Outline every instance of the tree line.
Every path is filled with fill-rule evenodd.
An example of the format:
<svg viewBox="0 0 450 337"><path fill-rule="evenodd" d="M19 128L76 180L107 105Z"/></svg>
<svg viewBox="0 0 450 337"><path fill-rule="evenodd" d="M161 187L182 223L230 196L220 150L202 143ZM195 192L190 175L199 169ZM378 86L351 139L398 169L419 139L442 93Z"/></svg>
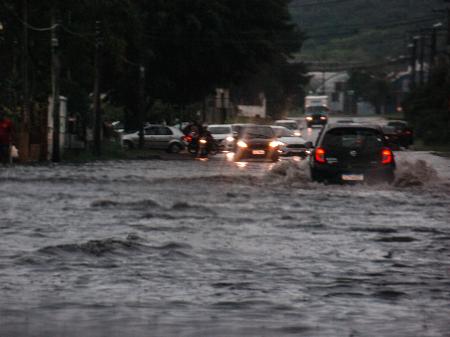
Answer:
<svg viewBox="0 0 450 337"><path fill-rule="evenodd" d="M102 100L110 113L116 117L122 116L130 128L136 127L142 103L146 119L151 119L152 106L166 106L183 108L200 101L217 87L226 87L241 93L249 86L255 91L265 91L269 99L270 113L275 116L282 113L288 103L301 99L302 87L306 80L304 66L289 64L290 56L300 51L304 39L303 35L291 20L288 0L230 0L226 1L214 0L108 0L50 1L4 0L0 3L0 72L2 79L0 86L0 104L14 114L28 101L32 111L46 105L51 91L51 33L57 33L60 60L60 93L68 98L68 109L90 123L95 67L99 67ZM100 62L95 65L95 43L100 45ZM140 85L144 86L144 97L140 96ZM145 82L139 82L145 68Z"/></svg>

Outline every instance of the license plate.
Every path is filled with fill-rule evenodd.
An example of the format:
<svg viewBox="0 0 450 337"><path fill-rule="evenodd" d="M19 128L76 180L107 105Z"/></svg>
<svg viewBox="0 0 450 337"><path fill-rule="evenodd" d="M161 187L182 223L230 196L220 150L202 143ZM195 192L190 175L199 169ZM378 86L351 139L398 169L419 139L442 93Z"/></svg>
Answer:
<svg viewBox="0 0 450 337"><path fill-rule="evenodd" d="M265 153L265 151L263 150L253 150L252 153L254 155L264 155Z"/></svg>
<svg viewBox="0 0 450 337"><path fill-rule="evenodd" d="M342 176L342 180L347 181L364 181L364 175L362 174L345 174L343 175Z"/></svg>

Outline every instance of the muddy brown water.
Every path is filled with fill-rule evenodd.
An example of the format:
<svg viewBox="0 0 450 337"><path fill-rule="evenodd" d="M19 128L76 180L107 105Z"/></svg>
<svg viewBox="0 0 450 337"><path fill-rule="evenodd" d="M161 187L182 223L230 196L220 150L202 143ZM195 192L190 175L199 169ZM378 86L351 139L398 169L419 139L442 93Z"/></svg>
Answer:
<svg viewBox="0 0 450 337"><path fill-rule="evenodd" d="M218 158L208 161L173 161L106 162L93 164L3 168L0 178L0 336L371 336L450 336L450 213L449 182L429 164L415 161L403 165L395 185L327 186L310 182L304 162L233 164Z"/></svg>

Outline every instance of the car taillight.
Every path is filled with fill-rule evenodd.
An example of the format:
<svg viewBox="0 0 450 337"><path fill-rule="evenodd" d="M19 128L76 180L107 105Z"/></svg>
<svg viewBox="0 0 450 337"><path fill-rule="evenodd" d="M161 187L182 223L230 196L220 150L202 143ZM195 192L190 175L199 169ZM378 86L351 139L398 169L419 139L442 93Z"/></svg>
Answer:
<svg viewBox="0 0 450 337"><path fill-rule="evenodd" d="M383 149L382 152L382 164L389 164L393 162L393 154L391 150L389 149Z"/></svg>
<svg viewBox="0 0 450 337"><path fill-rule="evenodd" d="M192 141L192 136L184 136L183 138L185 139L183 140L189 143Z"/></svg>
<svg viewBox="0 0 450 337"><path fill-rule="evenodd" d="M326 163L325 154L325 150L322 148L320 147L315 150L315 161L319 163Z"/></svg>

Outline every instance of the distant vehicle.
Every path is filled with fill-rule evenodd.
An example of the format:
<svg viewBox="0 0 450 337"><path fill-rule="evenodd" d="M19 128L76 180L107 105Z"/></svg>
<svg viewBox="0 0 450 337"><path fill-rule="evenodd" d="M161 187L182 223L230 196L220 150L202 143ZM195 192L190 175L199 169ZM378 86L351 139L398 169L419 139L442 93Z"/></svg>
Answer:
<svg viewBox="0 0 450 337"><path fill-rule="evenodd" d="M208 129L211 133L216 141L217 147L218 145L219 150L223 150L228 151L232 150L233 144L234 144L234 140L232 126L231 124L213 124L215 125L210 125L209 124Z"/></svg>
<svg viewBox="0 0 450 337"><path fill-rule="evenodd" d="M407 148L412 145L413 145L414 141L414 135L413 130L409 127L407 122L406 121L398 120L391 120L393 121L389 121L386 125L388 127L392 127L394 130L397 136L396 138L399 146L401 146Z"/></svg>
<svg viewBox="0 0 450 337"><path fill-rule="evenodd" d="M273 130L270 126L260 125L240 125L236 127L234 151L234 160L238 161L249 158L256 158L274 161L278 161L280 155L279 151L282 144L277 138Z"/></svg>
<svg viewBox="0 0 450 337"><path fill-rule="evenodd" d="M177 128L163 125L149 125L144 128L144 147L152 149L162 149L172 153L177 153L184 149L184 145L183 138L184 134ZM139 132L136 132L122 136L122 140L123 145L129 149L138 147L139 143Z"/></svg>
<svg viewBox="0 0 450 337"><path fill-rule="evenodd" d="M306 124L308 128L312 127L314 125L326 125L328 121L329 110L328 105L328 96L305 96L305 118Z"/></svg>
<svg viewBox="0 0 450 337"><path fill-rule="evenodd" d="M281 156L297 156L306 157L307 153L307 149L305 145L306 142L304 138L295 135L294 131L282 126L271 126L279 140L282 144L280 146Z"/></svg>
<svg viewBox="0 0 450 337"><path fill-rule="evenodd" d="M310 159L310 170L312 180L320 182L366 182L382 181L393 182L396 164L393 152L387 145L383 132L379 126L362 125L352 124L333 124L325 126L317 141L316 146L312 152ZM307 147L311 147L312 143L307 143Z"/></svg>
<svg viewBox="0 0 450 337"><path fill-rule="evenodd" d="M309 128L315 125L322 125L322 126L327 124L329 116L328 109L324 107L310 107L305 113L305 119L307 127Z"/></svg>
<svg viewBox="0 0 450 337"><path fill-rule="evenodd" d="M328 107L328 96L326 95L309 95L305 97L305 110L311 107Z"/></svg>
<svg viewBox="0 0 450 337"><path fill-rule="evenodd" d="M296 136L300 136L302 135L300 130L299 123L295 120L291 119L288 119L284 120L276 120L274 123L274 125L284 127L293 131L295 135Z"/></svg>

